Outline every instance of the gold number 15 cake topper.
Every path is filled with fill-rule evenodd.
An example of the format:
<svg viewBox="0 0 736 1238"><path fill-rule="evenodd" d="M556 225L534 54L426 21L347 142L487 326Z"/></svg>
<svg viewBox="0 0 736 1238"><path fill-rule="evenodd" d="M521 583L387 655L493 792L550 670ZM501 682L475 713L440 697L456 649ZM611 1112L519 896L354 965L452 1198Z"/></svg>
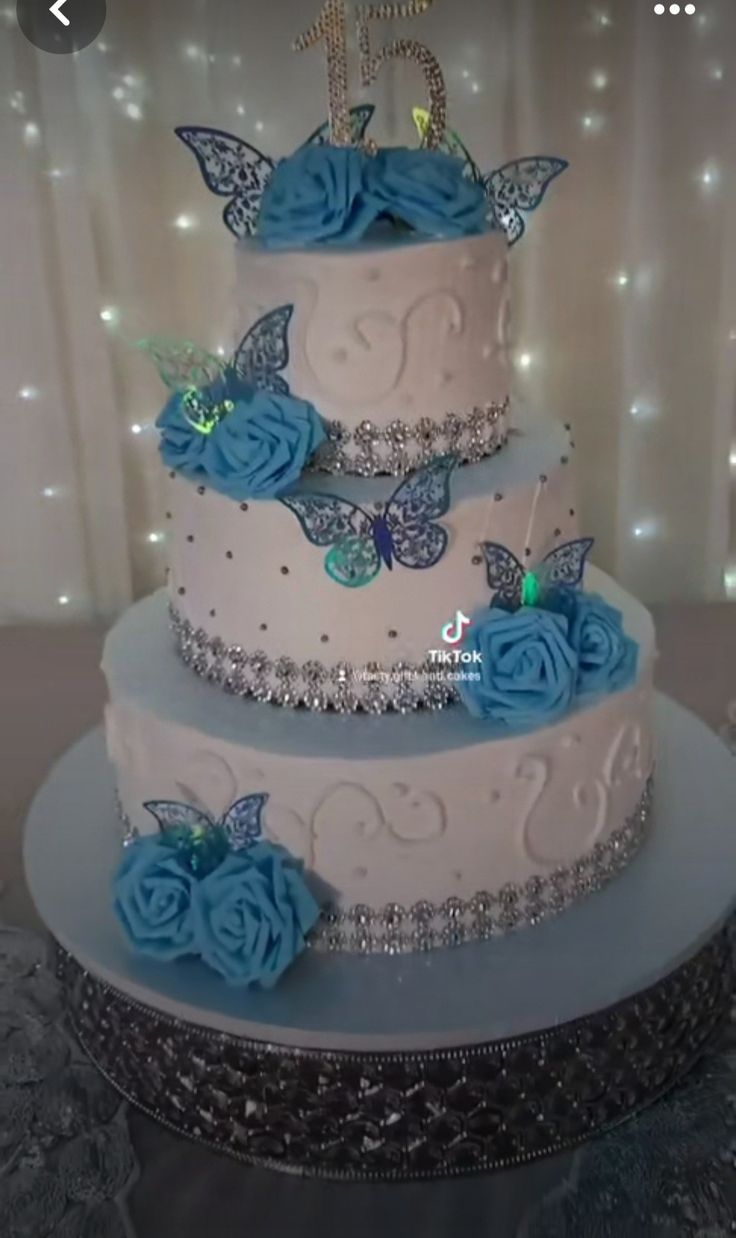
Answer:
<svg viewBox="0 0 736 1238"><path fill-rule="evenodd" d="M362 84L368 87L375 82L383 65L390 59L414 60L421 68L428 84L430 107L424 142L425 147L437 148L444 138L446 127L446 87L440 64L428 48L415 40L398 38L373 53L371 46L370 22L422 16L430 9L435 0L408 0L404 3L360 4L357 10L357 25ZM332 144L345 146L353 143L350 114L346 0L326 0L317 19L310 29L296 39L294 49L299 52L324 41L328 70L330 136Z"/></svg>

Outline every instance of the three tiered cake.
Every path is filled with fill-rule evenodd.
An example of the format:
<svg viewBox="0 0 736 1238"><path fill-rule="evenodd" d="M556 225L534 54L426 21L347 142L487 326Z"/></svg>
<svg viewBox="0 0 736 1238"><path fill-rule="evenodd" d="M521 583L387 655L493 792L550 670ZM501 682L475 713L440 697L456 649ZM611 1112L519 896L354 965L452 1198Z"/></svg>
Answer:
<svg viewBox="0 0 736 1238"><path fill-rule="evenodd" d="M632 857L647 825L652 760L650 713L654 632L648 612L587 560L592 544L579 529L570 428L539 418L518 432L510 399L508 251L564 162L550 158L519 160L484 178L455 134L417 150L372 148L364 141L371 108L353 111L353 144L330 145L326 129L278 165L230 135L190 127L177 132L197 157L209 186L229 199L225 220L237 236L236 351L224 362L191 345L147 342L172 393L159 421L162 457L169 471L169 590L132 608L108 638L104 661L111 696L105 724L128 842L116 881L116 912L134 949L166 961L196 954L233 984L272 986L307 944L336 951L400 953L485 939L534 923L600 886Z"/></svg>

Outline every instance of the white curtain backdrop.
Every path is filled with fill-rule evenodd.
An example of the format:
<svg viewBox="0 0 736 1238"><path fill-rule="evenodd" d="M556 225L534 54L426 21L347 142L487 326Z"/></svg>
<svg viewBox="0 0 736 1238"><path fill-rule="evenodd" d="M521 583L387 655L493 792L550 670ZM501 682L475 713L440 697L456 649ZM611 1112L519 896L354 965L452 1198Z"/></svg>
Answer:
<svg viewBox="0 0 736 1238"><path fill-rule="evenodd" d="M205 189L191 155L171 132L176 124L197 123L234 131L273 155L288 154L325 116L325 74L320 51L292 54L291 38L311 24L321 0L108 0L108 22L96 43L72 57L36 53L17 28L14 3L0 11L0 528L0 622L108 617L162 581L166 557L162 487L153 422L163 399L158 377L132 346L141 336L166 333L224 349L234 343L232 243L221 221L222 204ZM597 560L647 601L736 595L736 6L732 0L706 0L693 15L656 15L646 0L437 0L431 13L402 27L438 53L448 81L451 120L485 169L524 154L559 154L571 161L513 255L516 384L519 401L575 423L585 531L598 537ZM375 134L385 140L411 139L410 107L421 100L422 81L411 66L398 66L369 97L379 106Z"/></svg>

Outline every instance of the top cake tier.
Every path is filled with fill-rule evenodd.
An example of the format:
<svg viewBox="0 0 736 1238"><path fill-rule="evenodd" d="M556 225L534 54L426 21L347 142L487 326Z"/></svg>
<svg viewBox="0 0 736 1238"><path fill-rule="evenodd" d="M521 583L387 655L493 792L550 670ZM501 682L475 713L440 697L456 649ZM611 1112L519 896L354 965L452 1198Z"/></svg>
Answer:
<svg viewBox="0 0 736 1238"><path fill-rule="evenodd" d="M451 240L396 239L395 231L352 248L317 247L283 252L267 250L257 241L240 242L237 252L237 322L238 340L279 307L289 307L288 362L282 373L294 395L311 402L328 424L329 441L322 447L315 463L321 469L365 475L404 473L448 449L463 461L475 461L493 453L505 442L509 384L508 341L509 300L506 237L499 230Z"/></svg>

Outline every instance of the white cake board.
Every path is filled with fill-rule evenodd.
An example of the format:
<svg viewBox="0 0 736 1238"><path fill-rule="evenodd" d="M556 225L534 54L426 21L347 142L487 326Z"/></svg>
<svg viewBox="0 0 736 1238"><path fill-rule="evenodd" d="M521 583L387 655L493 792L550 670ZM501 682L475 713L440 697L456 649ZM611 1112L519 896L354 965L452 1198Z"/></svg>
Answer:
<svg viewBox="0 0 736 1238"><path fill-rule="evenodd" d="M25 840L26 874L39 913L60 944L88 971L124 995L175 1018L238 1036L285 1046L358 1051L389 1051L435 1049L513 1038L590 1015L643 991L674 971L718 932L736 906L736 761L722 743L691 714L662 696L656 700L657 761L651 834L628 869L603 890L553 920L495 941L399 957L306 954L273 992L233 990L197 961L163 966L131 954L111 910L110 879L121 853L113 777L99 730L86 737L59 762L31 806Z"/></svg>

